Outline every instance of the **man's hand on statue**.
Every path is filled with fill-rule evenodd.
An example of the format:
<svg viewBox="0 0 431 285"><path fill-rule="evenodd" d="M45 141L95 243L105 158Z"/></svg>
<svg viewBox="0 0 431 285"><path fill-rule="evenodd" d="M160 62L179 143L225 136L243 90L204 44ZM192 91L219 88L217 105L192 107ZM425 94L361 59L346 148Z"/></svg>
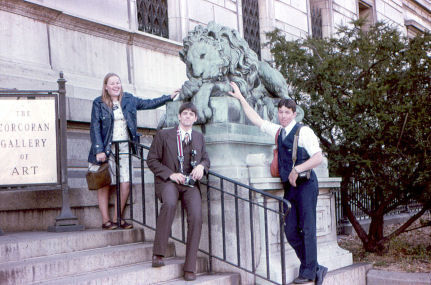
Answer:
<svg viewBox="0 0 431 285"><path fill-rule="evenodd" d="M176 96L180 93L181 89L177 89L171 93L170 96L172 100L174 100Z"/></svg>
<svg viewBox="0 0 431 285"><path fill-rule="evenodd" d="M172 174L171 174L169 178L170 178L170 180L178 184L184 184L185 180L185 176L183 174L179 173L174 173Z"/></svg>
<svg viewBox="0 0 431 285"><path fill-rule="evenodd" d="M296 181L298 177L298 174L294 168L293 168L289 175L288 179L290 184L295 187L296 187Z"/></svg>
<svg viewBox="0 0 431 285"><path fill-rule="evenodd" d="M107 157L105 153L104 152L96 154L96 161L101 162L102 162L106 161Z"/></svg>
<svg viewBox="0 0 431 285"><path fill-rule="evenodd" d="M194 180L200 180L203 176L204 172L204 168L203 166L199 164L200 165L198 165L192 170L191 175Z"/></svg>
<svg viewBox="0 0 431 285"><path fill-rule="evenodd" d="M230 86L231 86L234 92L229 91L228 93L232 96L238 99L244 98L243 97L243 96L240 91L239 88L235 82L230 82Z"/></svg>

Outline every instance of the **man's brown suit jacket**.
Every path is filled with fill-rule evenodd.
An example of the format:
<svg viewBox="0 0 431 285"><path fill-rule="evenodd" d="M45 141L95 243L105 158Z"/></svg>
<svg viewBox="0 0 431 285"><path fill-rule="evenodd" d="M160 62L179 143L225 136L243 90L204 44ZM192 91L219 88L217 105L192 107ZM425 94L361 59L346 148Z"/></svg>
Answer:
<svg viewBox="0 0 431 285"><path fill-rule="evenodd" d="M147 158L147 165L154 174L155 178L155 187L156 193L159 193L165 183L171 183L169 178L171 174L180 172L180 166L177 152L177 131L178 127L175 128L160 130L156 135L151 145ZM210 161L206 151L204 137L200 132L193 130L191 143L193 147L197 152L195 159L196 159L197 164L201 164L204 168L204 173L208 172L210 165Z"/></svg>

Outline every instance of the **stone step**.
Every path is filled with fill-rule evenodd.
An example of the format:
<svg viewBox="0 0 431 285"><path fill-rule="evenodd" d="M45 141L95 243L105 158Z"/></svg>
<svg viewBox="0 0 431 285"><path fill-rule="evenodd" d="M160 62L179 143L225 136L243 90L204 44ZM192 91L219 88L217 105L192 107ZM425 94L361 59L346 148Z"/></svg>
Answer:
<svg viewBox="0 0 431 285"><path fill-rule="evenodd" d="M57 233L47 232L30 232L6 233L0 239L0 264L5 262L16 261L37 257L46 256L54 254L66 253L101 247L118 245L122 244L140 242L144 240L144 232L142 229L122 230L104 230L95 229L78 232Z"/></svg>
<svg viewBox="0 0 431 285"><path fill-rule="evenodd" d="M165 266L157 268L153 268L150 261L136 264L118 267L72 276L54 279L48 281L32 283L34 285L55 285L59 284L64 285L99 285L103 284L128 285L140 284L138 285L156 284L170 280L179 279L183 274L183 270L184 258L165 258ZM197 258L197 272L202 273L207 271L207 260L204 258ZM230 283L222 283L226 285Z"/></svg>
<svg viewBox="0 0 431 285"><path fill-rule="evenodd" d="M322 285L343 285L347 284L352 285L366 285L366 277L368 270L372 268L372 265L367 263L359 263L348 266L332 271L328 272L324 281Z"/></svg>
<svg viewBox="0 0 431 285"><path fill-rule="evenodd" d="M211 274L205 273L203 274L198 274L195 281L185 281L184 279L180 278L173 280L158 283L158 285L191 285L195 284L208 285L240 285L240 274L236 273L217 273Z"/></svg>
<svg viewBox="0 0 431 285"><path fill-rule="evenodd" d="M65 253L27 259L22 261L15 261L0 264L0 278L2 285L12 285L25 284L52 279L57 277L74 275L86 272L105 269L109 270L114 267L138 263L151 260L152 254L152 243L133 243L131 244L119 245L79 251L70 253ZM168 256L173 256L175 252L174 244L171 243L168 248ZM83 239L82 243L86 243Z"/></svg>

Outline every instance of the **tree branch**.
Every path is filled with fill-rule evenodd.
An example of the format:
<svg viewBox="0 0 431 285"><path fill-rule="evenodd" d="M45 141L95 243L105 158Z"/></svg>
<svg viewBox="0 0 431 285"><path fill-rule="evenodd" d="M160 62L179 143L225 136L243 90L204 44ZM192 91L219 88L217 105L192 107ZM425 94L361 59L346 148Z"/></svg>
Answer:
<svg viewBox="0 0 431 285"><path fill-rule="evenodd" d="M409 113L407 112L405 116L404 122L402 128L401 133L400 133L396 148L397 150L399 149L399 145L403 134L404 133L405 125L406 125Z"/></svg>
<svg viewBox="0 0 431 285"><path fill-rule="evenodd" d="M424 206L421 210L404 223L403 225L393 232L379 241L379 242L377 243L382 245L394 237L398 236L399 235L405 231L408 227L425 213L429 208L429 207Z"/></svg>

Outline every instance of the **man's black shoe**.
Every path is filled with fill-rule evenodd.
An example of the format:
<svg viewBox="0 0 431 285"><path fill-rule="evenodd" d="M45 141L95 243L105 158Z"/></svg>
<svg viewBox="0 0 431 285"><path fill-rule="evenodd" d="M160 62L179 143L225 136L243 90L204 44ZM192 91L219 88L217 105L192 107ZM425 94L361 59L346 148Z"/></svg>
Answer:
<svg viewBox="0 0 431 285"><path fill-rule="evenodd" d="M293 283L298 284L305 284L311 282L315 281L314 280L301 277L298 276L298 277L293 280Z"/></svg>
<svg viewBox="0 0 431 285"><path fill-rule="evenodd" d="M161 267L165 265L164 261L163 260L163 256L155 255L153 255L152 260L152 267Z"/></svg>
<svg viewBox="0 0 431 285"><path fill-rule="evenodd" d="M196 274L193 272L184 271L184 276L183 274L184 280L189 281L197 280L196 279Z"/></svg>
<svg viewBox="0 0 431 285"><path fill-rule="evenodd" d="M329 269L323 266L319 265L318 269L316 273L316 280L315 284L318 285L322 285L323 283L324 278L326 275Z"/></svg>

